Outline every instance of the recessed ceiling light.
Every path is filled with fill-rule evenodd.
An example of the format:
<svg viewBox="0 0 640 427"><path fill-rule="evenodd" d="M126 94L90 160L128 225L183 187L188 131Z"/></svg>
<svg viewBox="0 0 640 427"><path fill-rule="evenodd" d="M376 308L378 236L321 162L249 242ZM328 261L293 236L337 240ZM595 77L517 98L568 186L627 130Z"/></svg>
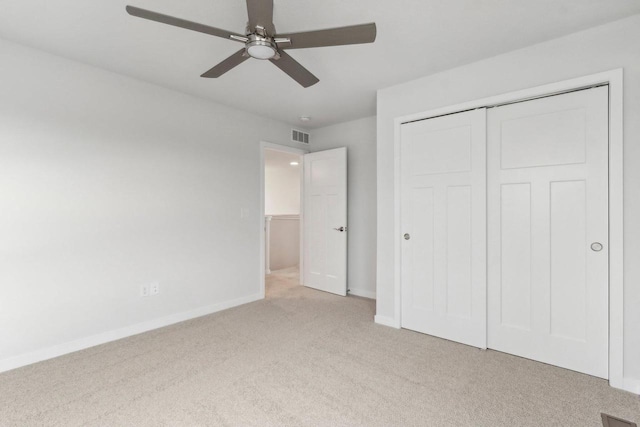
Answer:
<svg viewBox="0 0 640 427"><path fill-rule="evenodd" d="M311 117L309 116L301 116L300 115L299 120L303 122L307 122L311 121Z"/></svg>
<svg viewBox="0 0 640 427"><path fill-rule="evenodd" d="M295 161L294 161L290 162L291 167L292 166L296 166L299 165L299 162Z"/></svg>

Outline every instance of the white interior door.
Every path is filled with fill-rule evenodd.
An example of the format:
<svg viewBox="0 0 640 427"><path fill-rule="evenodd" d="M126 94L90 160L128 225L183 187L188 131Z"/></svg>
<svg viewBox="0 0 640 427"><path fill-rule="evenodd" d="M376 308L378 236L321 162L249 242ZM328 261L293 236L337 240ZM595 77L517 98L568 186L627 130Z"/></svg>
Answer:
<svg viewBox="0 0 640 427"><path fill-rule="evenodd" d="M480 109L401 125L401 209L402 239L401 300L402 304L401 321L402 327L486 349L486 109Z"/></svg>
<svg viewBox="0 0 640 427"><path fill-rule="evenodd" d="M346 296L347 290L347 179L346 147L304 155L304 200L303 243L304 247L303 280L304 285L320 290Z"/></svg>
<svg viewBox="0 0 640 427"><path fill-rule="evenodd" d="M592 89L494 108L488 111L488 223L489 227L488 344L491 348L604 378L608 375L608 87Z"/></svg>

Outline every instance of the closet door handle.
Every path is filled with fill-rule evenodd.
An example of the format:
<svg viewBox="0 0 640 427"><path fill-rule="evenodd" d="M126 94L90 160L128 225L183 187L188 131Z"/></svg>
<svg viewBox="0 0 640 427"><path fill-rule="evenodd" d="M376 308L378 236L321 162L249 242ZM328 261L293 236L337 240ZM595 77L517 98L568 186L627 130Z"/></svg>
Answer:
<svg viewBox="0 0 640 427"><path fill-rule="evenodd" d="M335 230L340 232L344 232L346 231L346 227L342 226L338 228L332 228Z"/></svg>

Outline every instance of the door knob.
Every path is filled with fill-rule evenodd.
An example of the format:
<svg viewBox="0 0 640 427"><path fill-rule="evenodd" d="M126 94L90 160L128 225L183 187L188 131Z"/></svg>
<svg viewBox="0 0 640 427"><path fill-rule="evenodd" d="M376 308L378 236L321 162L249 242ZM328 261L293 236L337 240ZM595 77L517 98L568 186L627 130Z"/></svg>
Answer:
<svg viewBox="0 0 640 427"><path fill-rule="evenodd" d="M598 252L602 250L603 249L603 245L602 244L598 242L595 242L591 244L591 248L593 251Z"/></svg>
<svg viewBox="0 0 640 427"><path fill-rule="evenodd" d="M342 226L338 228L334 228L334 230L341 232L345 232L346 231L346 227Z"/></svg>
<svg viewBox="0 0 640 427"><path fill-rule="evenodd" d="M405 233L404 235L404 239L406 240L410 240L410 235L409 233Z"/></svg>

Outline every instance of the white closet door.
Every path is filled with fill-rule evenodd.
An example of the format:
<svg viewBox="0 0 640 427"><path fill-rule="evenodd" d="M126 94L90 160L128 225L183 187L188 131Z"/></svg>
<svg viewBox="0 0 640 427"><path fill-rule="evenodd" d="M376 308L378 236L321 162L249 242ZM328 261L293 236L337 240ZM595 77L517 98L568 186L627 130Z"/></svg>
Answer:
<svg viewBox="0 0 640 427"><path fill-rule="evenodd" d="M592 89L494 108L488 111L488 223L489 227L488 344L490 348L604 378L608 378L608 87Z"/></svg>
<svg viewBox="0 0 640 427"><path fill-rule="evenodd" d="M401 125L401 216L403 236L398 236L402 241L401 298L402 302L401 327L486 349L486 111L482 109Z"/></svg>
<svg viewBox="0 0 640 427"><path fill-rule="evenodd" d="M304 155L304 204L303 237L304 253L303 271L304 285L320 290L346 296L347 291L347 148L339 148Z"/></svg>

